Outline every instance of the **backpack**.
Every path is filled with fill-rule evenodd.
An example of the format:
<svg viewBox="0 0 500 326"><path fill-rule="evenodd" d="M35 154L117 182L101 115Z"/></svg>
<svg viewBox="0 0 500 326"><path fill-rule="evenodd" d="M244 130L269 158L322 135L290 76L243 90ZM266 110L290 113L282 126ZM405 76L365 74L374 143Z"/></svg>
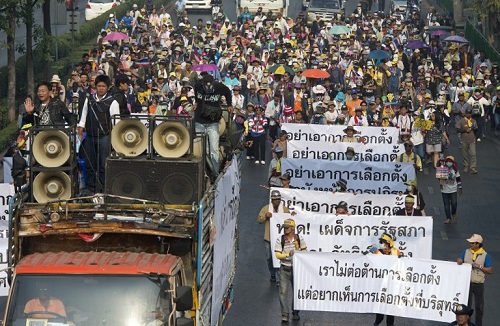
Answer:
<svg viewBox="0 0 500 326"><path fill-rule="evenodd" d="M285 242L285 235L282 235L281 238L281 242L282 250L284 250ZM297 241L300 249L301 246L300 241L300 238L298 234L295 234L295 241Z"/></svg>

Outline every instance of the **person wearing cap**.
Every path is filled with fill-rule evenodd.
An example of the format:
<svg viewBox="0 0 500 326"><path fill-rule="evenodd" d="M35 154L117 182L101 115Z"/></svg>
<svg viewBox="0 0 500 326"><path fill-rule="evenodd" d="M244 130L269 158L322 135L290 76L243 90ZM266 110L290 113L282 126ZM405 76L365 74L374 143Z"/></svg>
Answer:
<svg viewBox="0 0 500 326"><path fill-rule="evenodd" d="M458 198L457 194L461 195L463 190L461 181L461 177L458 168L458 166L453 156L449 155L451 156L447 156L444 162L444 166L447 170L446 179L440 179L440 187L442 195L445 211L446 219L444 224L451 224L453 219L453 223L457 223L458 219L457 212L457 204Z"/></svg>
<svg viewBox="0 0 500 326"><path fill-rule="evenodd" d="M484 289L485 275L493 272L491 256L485 250L483 246L483 237L478 234L474 234L467 240L470 245L470 249L465 249L457 260L457 264L461 265L464 263L471 264L472 268L471 273L470 286L468 302L468 306L472 306L472 302L473 300L476 313L475 318L475 322L477 326L483 326L484 302Z"/></svg>
<svg viewBox="0 0 500 326"><path fill-rule="evenodd" d="M354 87L351 91L351 100L346 102L349 112L348 112L350 117L353 117L355 114L355 109L360 107L362 100L358 98L358 94L356 89Z"/></svg>
<svg viewBox="0 0 500 326"><path fill-rule="evenodd" d="M268 183L269 187L282 187L282 183L280 178L281 174L281 159L283 155L283 148L279 146L278 146L274 148L274 152L275 156L273 158L270 163L269 170Z"/></svg>
<svg viewBox="0 0 500 326"><path fill-rule="evenodd" d="M279 138L275 140L272 146L273 150L274 149L279 146L280 147L283 149L283 155L282 157L286 158L287 156L288 134L286 130L281 130L279 136Z"/></svg>
<svg viewBox="0 0 500 326"><path fill-rule="evenodd" d="M379 240L379 244L383 246L377 249L376 247L369 251L374 254L381 255L390 255L399 257L403 257L403 253L395 247L396 237L388 233L383 233ZM384 318L384 314L376 314L376 318L373 325L375 326L381 324ZM394 324L395 317L391 315L386 315L386 322L388 326L393 326Z"/></svg>
<svg viewBox="0 0 500 326"><path fill-rule="evenodd" d="M207 151L210 156L210 160L213 178L217 176L219 172L219 122L222 117L221 98L224 96L228 104L227 110L232 114L232 93L228 87L221 83L215 83L213 76L207 74L195 85L194 89L196 104L195 115L194 119L196 132L203 132L207 134L208 146Z"/></svg>
<svg viewBox="0 0 500 326"><path fill-rule="evenodd" d="M475 132L478 143L481 141L481 137L485 138L484 131L486 112L486 108L491 104L491 100L489 96L489 93L485 92L483 93L480 88L476 88L473 93L471 97L467 101L472 107L472 115L477 123L477 131Z"/></svg>
<svg viewBox="0 0 500 326"><path fill-rule="evenodd" d="M274 250L276 258L280 260L280 270L279 274L280 278L280 283L279 287L280 291L279 298L280 298L281 318L281 322L288 322L289 318L290 307L288 303L288 298L290 290L293 292L293 256L296 251L307 251L307 246L302 236L295 233L296 222L290 218L285 220L283 224L284 234L276 239L275 248ZM299 311L294 310L294 297L292 294L292 312L293 320L300 320Z"/></svg>
<svg viewBox="0 0 500 326"><path fill-rule="evenodd" d="M336 212L336 216L341 215L351 215L348 210L348 206L347 202L343 201L341 201L336 205L335 206Z"/></svg>
<svg viewBox="0 0 500 326"><path fill-rule="evenodd" d="M426 215L424 210L425 208L425 203L424 198L422 192L419 191L417 185L417 180L415 179L404 183L406 187L404 194L413 196L415 201L414 206L417 209L421 211L423 216L425 216Z"/></svg>
<svg viewBox="0 0 500 326"><path fill-rule="evenodd" d="M355 130L353 126L347 126L343 131L346 135L342 137L342 142L354 143L358 143L360 141L354 135L358 133L360 133L359 132Z"/></svg>
<svg viewBox="0 0 500 326"><path fill-rule="evenodd" d="M474 310L464 304L460 304L456 306L456 308L452 311L454 312L456 316L456 320L454 321L447 325L449 326L476 326L476 324L472 323L470 319L474 311Z"/></svg>
<svg viewBox="0 0 500 326"><path fill-rule="evenodd" d="M352 161L356 160L355 159L356 154L354 148L350 146L346 148L345 155L345 160Z"/></svg>
<svg viewBox="0 0 500 326"><path fill-rule="evenodd" d="M345 179L341 179L336 183L334 184L335 190L334 188L334 193L337 192L342 193L346 193L347 191L347 181Z"/></svg>
<svg viewBox="0 0 500 326"><path fill-rule="evenodd" d="M351 117L350 118L348 122L348 126L367 126L369 125L367 115L366 117L367 111L367 102L363 100L362 102L361 100L360 106L355 108L355 115Z"/></svg>
<svg viewBox="0 0 500 326"><path fill-rule="evenodd" d="M416 171L422 171L423 169L422 161L419 155L418 155L413 151L414 147L412 142L410 141L412 140L408 140L404 142L404 146L405 152L399 155L399 157L394 161L397 162L413 163Z"/></svg>
<svg viewBox="0 0 500 326"><path fill-rule="evenodd" d="M415 207L415 196L409 194L405 196L405 199L404 208L399 209L395 214L397 216L423 216L423 215L420 209L416 208Z"/></svg>
<svg viewBox="0 0 500 326"><path fill-rule="evenodd" d="M115 91L113 95L114 99L118 102L119 106L119 111L124 114L130 114L131 108L127 101L127 96L131 82L128 76L124 75L125 74L120 74L115 77Z"/></svg>
<svg viewBox="0 0 500 326"><path fill-rule="evenodd" d="M288 172L283 174L279 177L282 183L282 188L291 189L297 189L298 187L291 186L291 177L289 173Z"/></svg>
<svg viewBox="0 0 500 326"><path fill-rule="evenodd" d="M430 128L425 135L426 148L426 152L428 156L427 164L433 162L433 167L436 168L438 163L439 156L442 151L442 147L443 141L446 141L446 144L450 145L450 141L446 132L444 128L443 121L439 112L435 111L429 114L429 120L434 122Z"/></svg>
<svg viewBox="0 0 500 326"><path fill-rule="evenodd" d="M281 194L279 190L274 190L270 192L271 204L268 204L262 207L258 214L257 221L260 224L264 224L264 245L268 267L270 274L270 281L279 283L279 279L277 277L277 270L273 267L272 256L272 252L270 242L270 221L274 213L285 213L290 214L290 210L285 206L281 200Z"/></svg>
<svg viewBox="0 0 500 326"><path fill-rule="evenodd" d="M477 173L476 144L476 137L474 133L478 128L477 123L472 117L472 109L467 107L464 113L464 117L461 118L456 125L456 129L460 136L461 141L462 145L462 152L463 172L466 173L471 169L471 173Z"/></svg>
<svg viewBox="0 0 500 326"><path fill-rule="evenodd" d="M269 119L269 136L273 142L277 140L279 136L278 134L279 128L279 121L280 115L282 108L281 98L280 93L276 92L273 97L273 100L269 101L266 106L265 112L265 116Z"/></svg>
<svg viewBox="0 0 500 326"><path fill-rule="evenodd" d="M264 108L259 105L255 105L255 114L249 116L247 120L249 132L253 142L252 146L255 157L255 164L259 164L265 165L265 156L267 135L267 131L269 122L267 117L264 114Z"/></svg>

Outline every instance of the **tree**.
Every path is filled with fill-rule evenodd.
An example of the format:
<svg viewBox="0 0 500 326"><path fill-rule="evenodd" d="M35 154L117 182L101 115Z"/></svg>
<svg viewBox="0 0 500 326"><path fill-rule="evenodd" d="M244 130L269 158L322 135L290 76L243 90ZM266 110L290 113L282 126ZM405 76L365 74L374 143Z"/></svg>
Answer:
<svg viewBox="0 0 500 326"><path fill-rule="evenodd" d="M483 27L482 31L488 42L490 44L494 46L495 35L498 35L500 29L498 19L497 17L500 13L500 0L469 0L468 3L475 13L477 18L481 21Z"/></svg>
<svg viewBox="0 0 500 326"><path fill-rule="evenodd" d="M22 19L25 24L26 28L26 42L25 46L26 64L26 87L28 95L34 96L34 67L33 44L34 13L34 9L39 6L38 0L22 0L21 3L22 4L19 8L19 15Z"/></svg>
<svg viewBox="0 0 500 326"><path fill-rule="evenodd" d="M6 42L7 52L8 90L7 100L8 118L10 122L14 121L16 118L16 76L15 41L16 19L16 8L17 2L14 0L3 0L3 3L0 7L0 29L5 31L7 38Z"/></svg>

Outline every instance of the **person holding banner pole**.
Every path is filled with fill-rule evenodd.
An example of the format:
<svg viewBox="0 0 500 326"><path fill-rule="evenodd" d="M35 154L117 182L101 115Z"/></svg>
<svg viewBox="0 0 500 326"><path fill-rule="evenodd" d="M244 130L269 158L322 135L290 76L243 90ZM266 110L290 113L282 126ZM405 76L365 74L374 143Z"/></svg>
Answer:
<svg viewBox="0 0 500 326"><path fill-rule="evenodd" d="M472 306L472 300L474 300L476 314L475 321L477 326L482 326L483 315L484 311L484 290L485 274L492 274L493 269L492 267L491 256L483 249L483 239L481 235L477 234L473 234L467 241L470 243L470 249L463 250L461 257L457 259L457 264L461 265L465 263L471 264L472 268L471 273L469 296L467 305Z"/></svg>
<svg viewBox="0 0 500 326"><path fill-rule="evenodd" d="M395 215L398 216L423 216L421 210L414 207L415 203L415 197L409 194L405 196L405 207L398 210Z"/></svg>
<svg viewBox="0 0 500 326"><path fill-rule="evenodd" d="M277 277L277 272L273 265L272 254L270 242L270 220L274 213L290 213L290 211L281 201L281 193L274 189L271 193L271 203L264 206L260 211L257 218L257 222L264 225L265 229L264 232L264 244L266 256L268 267L270 274L270 281L279 284L279 281Z"/></svg>
<svg viewBox="0 0 500 326"><path fill-rule="evenodd" d="M379 238L379 242L383 247L375 251L369 250L375 254L392 255L402 257L403 253L398 250L394 245L396 239L391 235L387 233L383 233L381 237ZM387 326L394 326L394 321L395 317L391 315L386 315L386 322ZM376 314L376 318L374 326L380 325L384 318L384 314Z"/></svg>
<svg viewBox="0 0 500 326"><path fill-rule="evenodd" d="M288 296L291 289L293 295L293 256L296 251L307 251L307 246L302 236L297 235L295 232L295 221L292 219L286 219L283 224L284 232L282 236L277 238L275 245L275 256L281 261L280 266L280 283L279 287L280 291L279 297L281 310L281 322L288 322L289 318L289 313ZM300 320L299 311L293 309L294 303L294 299L292 294L292 315L293 320Z"/></svg>

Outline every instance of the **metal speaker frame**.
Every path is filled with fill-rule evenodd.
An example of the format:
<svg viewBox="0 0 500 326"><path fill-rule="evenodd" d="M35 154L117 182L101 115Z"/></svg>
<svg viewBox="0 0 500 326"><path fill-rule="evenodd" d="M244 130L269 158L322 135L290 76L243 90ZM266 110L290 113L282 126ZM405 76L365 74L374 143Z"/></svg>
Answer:
<svg viewBox="0 0 500 326"><path fill-rule="evenodd" d="M43 203L56 200L62 200L72 198L75 193L75 181L78 179L73 175L66 173L66 171L56 170L46 170L38 173L34 176L32 186L32 193L35 200L39 203Z"/></svg>
<svg viewBox="0 0 500 326"><path fill-rule="evenodd" d="M76 159L76 134L69 126L54 125L49 126L37 126L33 127L30 133L30 168L35 168L39 167L44 168L56 168L73 164Z"/></svg>
<svg viewBox="0 0 500 326"><path fill-rule="evenodd" d="M113 148L116 152L125 156L126 157L135 157L141 155L148 149L149 143L149 131L145 124L138 118L123 118L113 127L111 135L111 143Z"/></svg>

